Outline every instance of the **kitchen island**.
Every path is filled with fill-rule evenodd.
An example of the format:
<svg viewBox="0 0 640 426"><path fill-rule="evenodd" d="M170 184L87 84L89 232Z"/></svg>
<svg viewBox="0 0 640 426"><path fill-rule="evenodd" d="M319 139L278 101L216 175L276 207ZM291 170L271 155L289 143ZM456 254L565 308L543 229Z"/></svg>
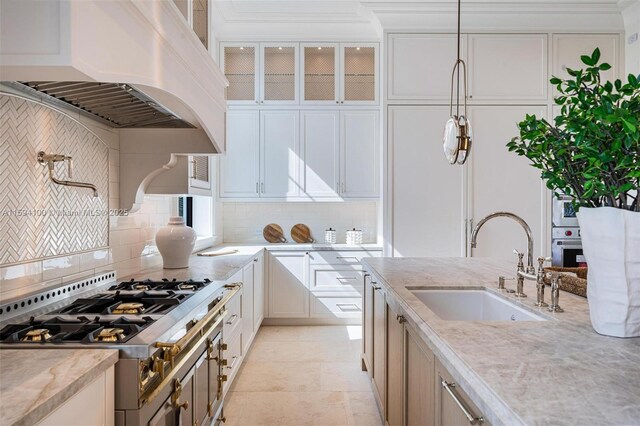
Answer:
<svg viewBox="0 0 640 426"><path fill-rule="evenodd" d="M39 424L60 424L61 419L66 424L93 424L95 420L109 424L113 424L113 366L118 360L118 350L48 349L2 349L0 353L0 424L4 426L29 426ZM93 402L90 406L86 406L87 401Z"/></svg>
<svg viewBox="0 0 640 426"><path fill-rule="evenodd" d="M525 291L529 298L517 299L497 287L498 276L514 277L515 262L481 258L382 258L363 260L364 267L373 282L382 291L387 307L386 333L393 332L389 327L396 319L389 314L394 311L408 329L424 343L436 358L436 370L439 363L457 385L453 392L463 391L470 401L465 407L470 412L473 404L487 424L637 424L640 415L640 338L622 339L598 335L591 327L586 299L561 291L559 303L565 313L551 313L545 308L535 308L535 282L525 281ZM542 317L547 321L453 321L441 319L410 291L417 289L475 289L486 289ZM385 414L394 413L394 395L390 393L378 401ZM436 395L442 388L442 379L432 380ZM435 411L443 410L441 401L436 398ZM515 281L507 281L507 288L515 288ZM442 399L450 397L444 392Z"/></svg>

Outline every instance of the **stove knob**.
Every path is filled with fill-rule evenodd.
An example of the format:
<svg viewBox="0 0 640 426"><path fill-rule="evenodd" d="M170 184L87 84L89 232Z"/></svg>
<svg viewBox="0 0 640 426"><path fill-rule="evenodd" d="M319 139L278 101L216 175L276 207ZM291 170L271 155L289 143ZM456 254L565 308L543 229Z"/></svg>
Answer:
<svg viewBox="0 0 640 426"><path fill-rule="evenodd" d="M565 230L565 236L572 236L572 234L573 234L571 230L567 230L566 232Z"/></svg>

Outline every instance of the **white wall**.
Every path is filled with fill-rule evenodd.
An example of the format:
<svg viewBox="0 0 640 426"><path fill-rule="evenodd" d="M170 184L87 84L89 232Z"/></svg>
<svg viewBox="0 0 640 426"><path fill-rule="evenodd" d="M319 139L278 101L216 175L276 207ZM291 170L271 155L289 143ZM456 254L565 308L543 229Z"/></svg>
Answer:
<svg viewBox="0 0 640 426"><path fill-rule="evenodd" d="M632 73L635 75L640 75L640 0L632 0L624 4L622 12L625 26L625 48L626 74Z"/></svg>
<svg viewBox="0 0 640 426"><path fill-rule="evenodd" d="M309 226L313 237L320 243L324 242L324 230L330 227L337 230L337 243L344 243L346 238L346 230L354 228L363 229L363 243L375 243L377 238L377 222L378 202L320 203L231 203L223 203L224 227L224 243L251 242L265 243L261 230L268 224L275 223L282 227L286 238L293 243L290 233L291 228L298 223L303 223Z"/></svg>

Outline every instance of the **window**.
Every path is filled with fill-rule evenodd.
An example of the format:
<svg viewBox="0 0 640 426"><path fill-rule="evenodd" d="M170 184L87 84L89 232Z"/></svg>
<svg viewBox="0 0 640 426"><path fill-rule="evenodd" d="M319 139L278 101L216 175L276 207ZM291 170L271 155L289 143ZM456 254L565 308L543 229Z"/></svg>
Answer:
<svg viewBox="0 0 640 426"><path fill-rule="evenodd" d="M177 215L184 218L186 225L193 228L199 238L210 237L214 236L213 227L213 216L212 199L209 197L189 196L178 197L177 208Z"/></svg>

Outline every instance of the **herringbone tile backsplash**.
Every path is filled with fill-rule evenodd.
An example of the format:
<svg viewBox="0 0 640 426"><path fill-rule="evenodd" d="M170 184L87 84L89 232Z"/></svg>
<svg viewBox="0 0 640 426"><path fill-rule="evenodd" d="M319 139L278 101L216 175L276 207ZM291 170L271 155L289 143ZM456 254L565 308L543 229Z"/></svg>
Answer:
<svg viewBox="0 0 640 426"><path fill-rule="evenodd" d="M108 201L109 174L109 149L97 136L73 118L37 102L6 94L0 95L0 266L107 247L109 231ZM69 180L65 164L57 163L55 173L58 179L86 182L96 185L99 196L94 198L90 189L59 186L50 181L47 167L36 161L38 151L72 156L74 165L73 178Z"/></svg>

